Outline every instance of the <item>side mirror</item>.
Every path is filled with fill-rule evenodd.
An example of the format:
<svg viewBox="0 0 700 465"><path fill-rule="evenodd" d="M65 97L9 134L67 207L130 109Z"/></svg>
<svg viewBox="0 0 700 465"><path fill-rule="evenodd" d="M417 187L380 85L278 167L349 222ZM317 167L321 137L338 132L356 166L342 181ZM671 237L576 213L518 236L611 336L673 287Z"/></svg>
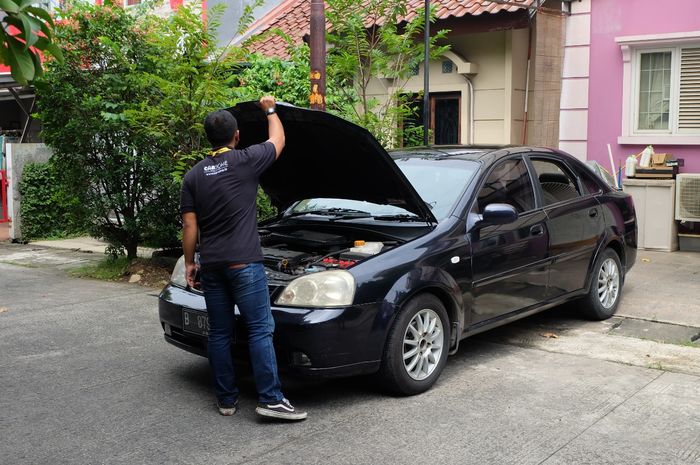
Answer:
<svg viewBox="0 0 700 465"><path fill-rule="evenodd" d="M509 224L515 222L519 217L518 213L514 207L507 204L494 203L485 206L483 214L469 213L467 221L467 230L470 231L475 228L492 225L496 225Z"/></svg>
<svg viewBox="0 0 700 465"><path fill-rule="evenodd" d="M490 204L486 206L482 215L482 221L489 225L495 225L514 223L519 217L518 213L513 206L506 204L500 204L496 203L494 204Z"/></svg>

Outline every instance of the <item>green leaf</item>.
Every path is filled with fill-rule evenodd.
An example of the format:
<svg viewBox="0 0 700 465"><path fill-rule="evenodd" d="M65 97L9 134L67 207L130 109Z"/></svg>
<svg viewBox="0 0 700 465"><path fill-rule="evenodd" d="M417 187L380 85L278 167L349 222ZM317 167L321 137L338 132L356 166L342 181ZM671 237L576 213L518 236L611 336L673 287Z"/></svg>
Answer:
<svg viewBox="0 0 700 465"><path fill-rule="evenodd" d="M34 6L29 6L24 9L25 12L30 13L39 18L45 21L52 27L54 27L54 22L53 18L49 12L41 8ZM4 0L5 1L12 1L10 0ZM1 3L3 0L0 1Z"/></svg>
<svg viewBox="0 0 700 465"><path fill-rule="evenodd" d="M53 40L53 33L51 27L48 23L42 22L40 22L41 30L41 31L49 40L49 41Z"/></svg>
<svg viewBox="0 0 700 465"><path fill-rule="evenodd" d="M25 41L24 48L26 50L32 45L36 42L36 36L32 32L32 25L28 16L24 14L17 15L22 23L22 37Z"/></svg>
<svg viewBox="0 0 700 465"><path fill-rule="evenodd" d="M50 43L44 48L60 63L64 63L64 57L61 49L54 43Z"/></svg>
<svg viewBox="0 0 700 465"><path fill-rule="evenodd" d="M19 7L14 1L10 0L0 0L0 10L2 10L8 13L12 14L16 14L20 11Z"/></svg>
<svg viewBox="0 0 700 465"><path fill-rule="evenodd" d="M30 50L29 53L34 65L35 73L34 79L35 78L40 77L43 75L43 71L41 61L39 55Z"/></svg>
<svg viewBox="0 0 700 465"><path fill-rule="evenodd" d="M29 53L24 48L24 44L13 37L9 37L7 54L10 62L12 76L20 83L25 84L34 78L35 72L34 63Z"/></svg>

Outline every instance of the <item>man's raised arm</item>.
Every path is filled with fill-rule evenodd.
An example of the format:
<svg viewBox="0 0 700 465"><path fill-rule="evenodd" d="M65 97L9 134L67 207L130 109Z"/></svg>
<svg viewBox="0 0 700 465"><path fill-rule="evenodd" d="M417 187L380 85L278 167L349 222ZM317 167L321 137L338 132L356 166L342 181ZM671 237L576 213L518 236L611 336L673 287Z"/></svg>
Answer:
<svg viewBox="0 0 700 465"><path fill-rule="evenodd" d="M268 131L269 137L268 141L274 145L277 159L279 157L285 145L285 138L284 129L280 119L275 110L276 104L274 97L270 96L265 96L260 99L260 103L267 116L268 122Z"/></svg>

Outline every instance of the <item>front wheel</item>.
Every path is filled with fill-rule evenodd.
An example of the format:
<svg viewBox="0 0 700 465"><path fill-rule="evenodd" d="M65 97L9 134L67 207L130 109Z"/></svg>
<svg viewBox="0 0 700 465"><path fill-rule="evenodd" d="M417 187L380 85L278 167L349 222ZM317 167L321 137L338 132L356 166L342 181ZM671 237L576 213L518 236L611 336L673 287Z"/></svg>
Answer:
<svg viewBox="0 0 700 465"><path fill-rule="evenodd" d="M589 292L579 303L579 307L582 313L586 318L594 320L604 320L612 317L615 313L619 304L623 281L623 275L621 263L617 253L613 250L607 247L601 254L596 261L593 270L593 275Z"/></svg>
<svg viewBox="0 0 700 465"><path fill-rule="evenodd" d="M399 395L414 395L428 390L435 382L440 375L445 365L449 349L448 345L450 325L446 309L440 300L431 295L423 294L411 299L400 312L391 329L388 337L380 371L380 376L389 390Z"/></svg>

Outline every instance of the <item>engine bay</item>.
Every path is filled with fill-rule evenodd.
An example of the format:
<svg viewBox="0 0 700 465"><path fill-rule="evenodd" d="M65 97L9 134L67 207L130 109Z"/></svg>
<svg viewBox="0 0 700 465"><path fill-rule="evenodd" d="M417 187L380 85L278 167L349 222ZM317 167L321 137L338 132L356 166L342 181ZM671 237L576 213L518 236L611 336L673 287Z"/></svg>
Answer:
<svg viewBox="0 0 700 465"><path fill-rule="evenodd" d="M342 234L306 230L280 231L259 230L265 268L289 275L298 275L334 269L349 269L361 261L398 245L397 241L380 241L368 234L359 237Z"/></svg>

